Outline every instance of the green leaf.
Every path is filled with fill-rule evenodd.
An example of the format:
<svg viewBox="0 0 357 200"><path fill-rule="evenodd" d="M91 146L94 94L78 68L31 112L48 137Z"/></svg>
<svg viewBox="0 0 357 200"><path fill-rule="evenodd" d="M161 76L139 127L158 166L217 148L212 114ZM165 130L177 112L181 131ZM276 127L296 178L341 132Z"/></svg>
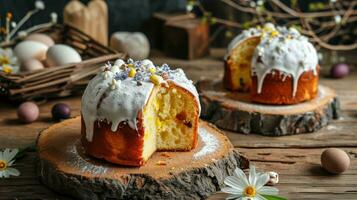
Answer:
<svg viewBox="0 0 357 200"><path fill-rule="evenodd" d="M287 198L273 195L261 195L268 200L287 200Z"/></svg>

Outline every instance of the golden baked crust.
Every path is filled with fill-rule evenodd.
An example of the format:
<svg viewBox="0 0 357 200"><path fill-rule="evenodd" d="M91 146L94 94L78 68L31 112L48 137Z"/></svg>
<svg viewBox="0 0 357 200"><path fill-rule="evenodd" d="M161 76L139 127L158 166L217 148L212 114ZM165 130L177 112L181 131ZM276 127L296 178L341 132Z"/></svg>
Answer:
<svg viewBox="0 0 357 200"><path fill-rule="evenodd" d="M142 122L139 116L138 121L138 131L132 129L128 124L120 123L119 127L116 132L113 133L111 130L111 124L103 121L102 122L98 121L95 122L93 132L94 132L92 142L89 142L86 138L86 131L84 123L83 118L82 119L81 131L82 137L82 143L87 153L92 156L97 158L104 159L110 162L119 164L124 165L135 166L139 166L144 165L145 161L142 155L144 138L144 131L141 125Z"/></svg>
<svg viewBox="0 0 357 200"><path fill-rule="evenodd" d="M300 77L298 83L297 90L295 96L293 96L293 81L291 76L285 77L285 80L279 71L275 70L274 72L269 74L265 77L261 93L259 95L257 92L257 77L253 75L252 79L251 100L255 102L266 104L294 104L313 99L317 95L318 89L318 83L320 67L318 65L317 70L317 75L314 75L314 71L308 71L303 73Z"/></svg>

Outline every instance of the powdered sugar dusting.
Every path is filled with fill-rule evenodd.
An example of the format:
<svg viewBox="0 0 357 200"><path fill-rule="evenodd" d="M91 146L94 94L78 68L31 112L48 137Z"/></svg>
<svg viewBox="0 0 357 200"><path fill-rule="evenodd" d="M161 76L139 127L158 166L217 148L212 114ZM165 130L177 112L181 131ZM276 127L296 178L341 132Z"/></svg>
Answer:
<svg viewBox="0 0 357 200"><path fill-rule="evenodd" d="M193 155L194 159L197 159L201 157L209 154L215 152L218 147L218 140L215 136L211 134L204 128L200 127L199 130L199 136L202 141L204 144L202 148L197 152Z"/></svg>
<svg viewBox="0 0 357 200"><path fill-rule="evenodd" d="M77 148L82 148L82 146L80 142L80 140L76 140L73 145L69 145L67 149L68 154L71 158L66 161L66 164L73 167L73 168L80 169L81 173L99 174L98 175L106 173L108 169L109 168L102 165L104 164L99 165L95 165L92 160L88 157L82 157L80 152L79 152Z"/></svg>

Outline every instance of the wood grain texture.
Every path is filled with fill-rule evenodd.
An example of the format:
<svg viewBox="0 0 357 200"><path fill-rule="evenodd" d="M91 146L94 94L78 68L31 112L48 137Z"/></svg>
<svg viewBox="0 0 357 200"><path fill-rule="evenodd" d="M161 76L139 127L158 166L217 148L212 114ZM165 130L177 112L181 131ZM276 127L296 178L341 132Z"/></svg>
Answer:
<svg viewBox="0 0 357 200"><path fill-rule="evenodd" d="M274 138L255 134L246 135L225 131L226 134L238 151L242 153L254 163L259 171L277 171L280 175L280 183L276 185L280 189L280 194L291 199L317 200L336 199L357 199L356 183L357 177L357 98L357 71L352 67L351 74L343 79L330 79L325 77L329 70L328 65L322 65L322 73L321 84L333 88L337 93L341 102L341 116L338 120L334 120L327 126L312 134L294 135ZM16 119L16 107L10 103L0 100L0 148L7 147L23 147L34 143L40 131L55 122L51 120L51 107L58 102L65 102L71 106L73 116L80 114L80 96L49 101L45 104L40 105L40 119L32 124L21 124ZM36 153L32 152L16 162L14 167L21 171L21 176L8 179L0 179L0 199L73 199L70 197L61 195L50 190L41 183L35 172ZM191 79L195 81L203 79L214 79L221 78L223 74L223 61L224 49L212 49L210 57L191 61L180 60L165 57L162 53L153 51L152 60L159 64L166 63L183 68ZM335 146L347 151L351 158L351 168L343 174L338 176L330 175L319 167L320 154L325 148ZM224 200L228 195L219 192L209 197L210 200ZM354 58L356 54L348 56Z"/></svg>
<svg viewBox="0 0 357 200"><path fill-rule="evenodd" d="M219 190L223 186L224 177L232 175L235 168L248 168L248 160L241 156L233 147L229 140L217 129L211 125L205 122L200 122L199 140L198 145L194 150L187 152L158 152L154 153L145 165L140 167L127 167L110 164L104 161L93 158L87 155L80 141L81 135L81 120L79 116L54 125L42 131L38 139L37 145L37 149L39 156L39 161L37 167L37 171L43 183L57 192L70 195L82 199L202 199Z"/></svg>
<svg viewBox="0 0 357 200"><path fill-rule="evenodd" d="M197 82L196 86L200 95L200 101L202 109L201 117L213 123L222 129L245 134L255 133L270 136L281 136L315 132L328 124L330 120L339 118L340 105L334 90L327 87L320 85L318 94L315 99L302 103L291 105L264 105L256 103L252 103L250 99L250 93L242 93L232 92L225 89L221 80L205 80Z"/></svg>

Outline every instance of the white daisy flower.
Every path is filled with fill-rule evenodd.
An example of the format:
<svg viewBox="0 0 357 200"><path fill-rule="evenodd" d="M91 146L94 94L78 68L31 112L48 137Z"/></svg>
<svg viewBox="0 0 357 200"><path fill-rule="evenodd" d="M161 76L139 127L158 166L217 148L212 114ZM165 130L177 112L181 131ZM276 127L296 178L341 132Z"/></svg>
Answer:
<svg viewBox="0 0 357 200"><path fill-rule="evenodd" d="M18 149L12 149L14 150L6 149L4 151L0 151L0 178L8 178L11 176L19 176L20 174L20 172L16 169L11 167L13 164L15 160L15 157L19 151Z"/></svg>
<svg viewBox="0 0 357 200"><path fill-rule="evenodd" d="M10 48L4 49L0 48L0 70L5 72L6 73L17 72L19 68L19 64L18 59ZM11 69L11 71L8 70Z"/></svg>
<svg viewBox="0 0 357 200"><path fill-rule="evenodd" d="M234 172L234 176L229 176L225 178L224 183L228 186L221 189L222 193L223 192L231 194L225 199L230 200L267 200L263 195L277 195L279 191L277 188L272 187L268 186L263 186L269 181L269 175L266 173L257 173L254 165L250 165L249 179L240 168L236 168Z"/></svg>

